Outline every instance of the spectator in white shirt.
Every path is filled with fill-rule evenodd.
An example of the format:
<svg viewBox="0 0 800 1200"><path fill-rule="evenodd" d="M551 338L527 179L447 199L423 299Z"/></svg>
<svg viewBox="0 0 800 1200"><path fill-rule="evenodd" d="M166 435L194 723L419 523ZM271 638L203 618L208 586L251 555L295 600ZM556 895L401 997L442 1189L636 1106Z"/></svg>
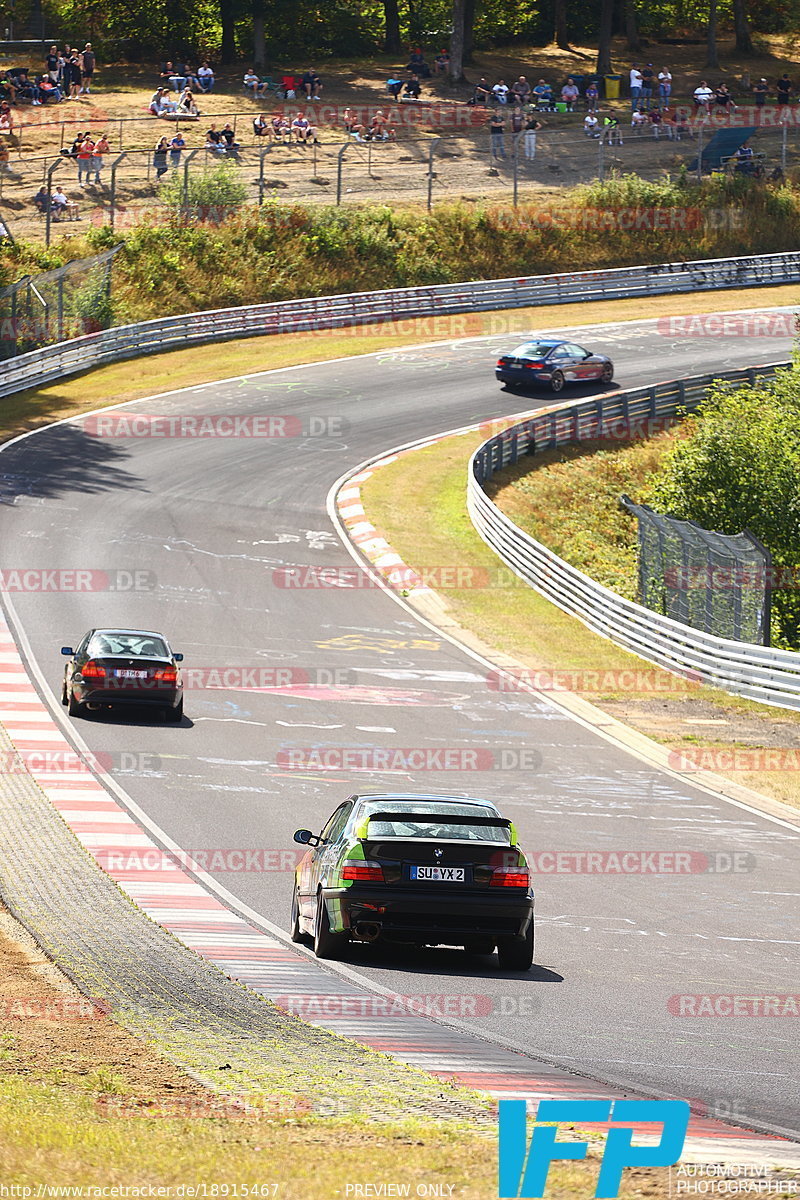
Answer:
<svg viewBox="0 0 800 1200"><path fill-rule="evenodd" d="M637 109L632 112L631 121L631 128L638 133L648 122L648 118L646 113L639 109Z"/></svg>
<svg viewBox="0 0 800 1200"><path fill-rule="evenodd" d="M492 92L497 103L505 105L508 99L508 87L502 79L492 87Z"/></svg>
<svg viewBox="0 0 800 1200"><path fill-rule="evenodd" d="M198 68L197 75L198 82L201 88L205 92L212 92L215 80L213 70L208 62L204 61L202 65Z"/></svg>
<svg viewBox="0 0 800 1200"><path fill-rule="evenodd" d="M709 104L714 97L714 93L705 80L701 80L699 86L695 88L693 94L695 106L697 112L703 111L709 113Z"/></svg>
<svg viewBox="0 0 800 1200"><path fill-rule="evenodd" d="M664 67L658 74L660 104L664 106L668 105L672 87L672 76L669 67Z"/></svg>
<svg viewBox="0 0 800 1200"><path fill-rule="evenodd" d="M631 106L632 110L637 109L641 94L643 82L643 78L637 66L635 64L630 71L630 90Z"/></svg>
<svg viewBox="0 0 800 1200"><path fill-rule="evenodd" d="M599 137L598 126L598 119L595 113L592 111L585 115L583 126L585 135L588 137Z"/></svg>

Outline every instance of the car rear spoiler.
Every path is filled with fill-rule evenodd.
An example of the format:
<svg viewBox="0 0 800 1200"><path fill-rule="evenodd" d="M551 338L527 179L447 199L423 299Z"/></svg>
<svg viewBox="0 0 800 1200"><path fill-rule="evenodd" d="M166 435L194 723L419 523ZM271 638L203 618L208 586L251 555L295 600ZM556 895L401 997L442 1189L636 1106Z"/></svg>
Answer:
<svg viewBox="0 0 800 1200"><path fill-rule="evenodd" d="M512 821L499 816L491 817L450 814L381 811L369 814L357 829L355 836L361 840L366 839L368 823L379 821L416 821L421 822L439 820L444 823L492 828L501 828L509 831L511 845L517 845L517 833Z"/></svg>

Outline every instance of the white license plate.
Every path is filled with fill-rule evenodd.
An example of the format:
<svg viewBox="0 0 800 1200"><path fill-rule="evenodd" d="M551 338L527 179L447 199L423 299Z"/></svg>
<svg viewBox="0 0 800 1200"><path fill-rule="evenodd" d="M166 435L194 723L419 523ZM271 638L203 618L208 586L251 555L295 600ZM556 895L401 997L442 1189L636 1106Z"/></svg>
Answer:
<svg viewBox="0 0 800 1200"><path fill-rule="evenodd" d="M115 673L117 677L128 679L146 679L148 676L148 671L142 671L118 669Z"/></svg>
<svg viewBox="0 0 800 1200"><path fill-rule="evenodd" d="M411 880L419 880L445 882L463 882L465 878L464 868L440 866L420 866L411 866Z"/></svg>

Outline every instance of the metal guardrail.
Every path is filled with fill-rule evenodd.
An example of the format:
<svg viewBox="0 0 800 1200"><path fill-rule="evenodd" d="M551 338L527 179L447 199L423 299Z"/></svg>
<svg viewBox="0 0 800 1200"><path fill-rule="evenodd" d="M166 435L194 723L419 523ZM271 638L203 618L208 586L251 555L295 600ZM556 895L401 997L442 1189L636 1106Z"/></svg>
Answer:
<svg viewBox="0 0 800 1200"><path fill-rule="evenodd" d="M619 298L646 296L800 281L800 251L779 254L620 268L598 271L369 292L271 303L169 317L113 328L27 353L0 365L0 396L37 386L102 364L198 344L231 339L421 317Z"/></svg>
<svg viewBox="0 0 800 1200"><path fill-rule="evenodd" d="M470 459L467 492L468 512L477 531L509 568L564 611L579 618L594 631L647 660L732 693L780 707L800 709L800 653L718 638L670 619L621 596L567 563L516 525L488 498L483 485L498 471L526 455L535 454L567 443L602 437L640 436L664 427L681 408L694 409L714 380L751 385L757 378L771 378L786 362L696 377L573 402L537 414L484 442Z"/></svg>

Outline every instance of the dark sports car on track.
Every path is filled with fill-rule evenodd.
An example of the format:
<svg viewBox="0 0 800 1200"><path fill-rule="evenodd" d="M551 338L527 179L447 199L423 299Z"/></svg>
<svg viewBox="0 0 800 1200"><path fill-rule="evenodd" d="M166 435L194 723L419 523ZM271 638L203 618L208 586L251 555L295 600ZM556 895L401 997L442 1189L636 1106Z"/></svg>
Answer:
<svg viewBox="0 0 800 1200"><path fill-rule="evenodd" d="M156 707L164 711L167 721L178 723L183 717L183 688L178 663L183 660L183 655L173 653L163 635L157 632L123 629L91 629L76 648L62 646L61 653L70 659L65 666L62 687L62 703L66 705L71 716L83 716L87 712L120 705L135 705Z"/></svg>
<svg viewBox="0 0 800 1200"><path fill-rule="evenodd" d="M552 339L534 339L519 346L510 353L499 358L496 365L496 377L510 389L545 384L555 393L560 392L567 383L578 383L595 380L610 384L614 374L614 367L611 359L604 355L595 354L576 344Z"/></svg>
<svg viewBox="0 0 800 1200"><path fill-rule="evenodd" d="M306 829L297 830L293 840L309 848L296 869L290 932L295 943L311 938L319 958L338 958L349 942L395 942L421 946L452 945L477 954L490 954L496 946L501 970L528 970L533 960L534 935L533 922L534 899L527 860L518 846L515 828L489 801L428 795L386 794L351 796L336 809L318 836Z"/></svg>

